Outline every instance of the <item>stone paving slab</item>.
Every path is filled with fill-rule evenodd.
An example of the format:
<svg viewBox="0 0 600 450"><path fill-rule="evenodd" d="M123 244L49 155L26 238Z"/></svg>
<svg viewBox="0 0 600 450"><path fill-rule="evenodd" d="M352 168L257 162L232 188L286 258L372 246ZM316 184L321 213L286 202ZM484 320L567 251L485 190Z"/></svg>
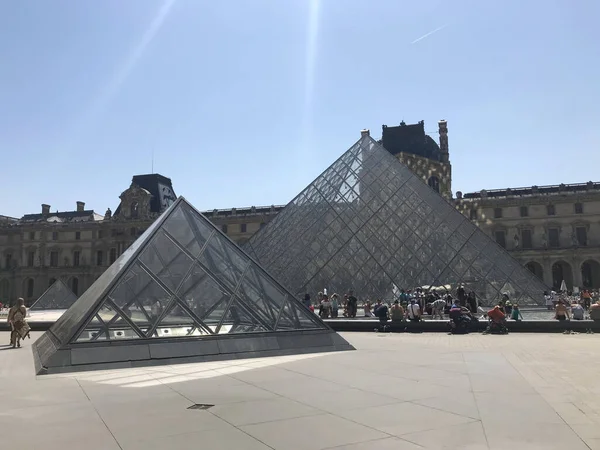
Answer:
<svg viewBox="0 0 600 450"><path fill-rule="evenodd" d="M40 334L35 332L20 350L0 346L0 429L12 431L3 433L2 448L44 449L84 448L93 450L174 448L319 450L332 449L364 450L415 449L570 449L600 449L600 386L597 382L600 365L600 347L596 335L521 334L504 336L419 334L343 333L343 337L358 349L354 352L314 354L42 376L34 376L31 344ZM187 410L196 402L216 405L206 410ZM0 332L0 344L8 340L8 334Z"/></svg>

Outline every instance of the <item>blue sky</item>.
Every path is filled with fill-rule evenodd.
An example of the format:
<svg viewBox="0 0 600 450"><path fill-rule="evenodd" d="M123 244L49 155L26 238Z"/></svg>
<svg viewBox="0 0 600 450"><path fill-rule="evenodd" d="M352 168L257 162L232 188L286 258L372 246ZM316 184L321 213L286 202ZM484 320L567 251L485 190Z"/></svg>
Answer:
<svg viewBox="0 0 600 450"><path fill-rule="evenodd" d="M425 119L426 130L436 132L438 119L447 119L454 192L600 180L600 27L600 2L589 0L488 2L477 0L434 1L364 0L247 0L209 2L200 0L23 0L0 2L0 168L5 192L0 201L0 214L16 216L40 210L40 203L50 203L53 210L72 210L79 199L98 212L117 207L119 194L128 187L133 174L150 173L154 151L154 171L172 178L175 190L201 209L285 204L358 139L361 128L370 128L372 136L380 138L382 124L414 123ZM414 43L418 38L442 26L440 30Z"/></svg>

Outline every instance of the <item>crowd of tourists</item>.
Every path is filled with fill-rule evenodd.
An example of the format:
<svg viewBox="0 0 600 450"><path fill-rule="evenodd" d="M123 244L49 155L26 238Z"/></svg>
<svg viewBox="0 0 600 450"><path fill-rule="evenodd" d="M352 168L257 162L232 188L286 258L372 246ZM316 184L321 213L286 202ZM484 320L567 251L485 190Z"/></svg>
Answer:
<svg viewBox="0 0 600 450"><path fill-rule="evenodd" d="M447 289L442 292L434 289L426 290L419 288L412 290L401 290L391 306L380 300L372 301L368 299L361 303L364 317L380 317L383 305L389 312L396 304L396 310L402 309L405 318L411 320L426 314L435 318L443 319L444 315L448 315L454 303L468 309L471 313L476 314L479 308L476 296L473 291L467 293L463 286L458 287L454 297ZM309 293L306 293L303 301L306 307L314 311L316 310L322 319L337 318L341 316L347 318L356 318L358 311L359 302L353 291L349 290L343 297L336 293L329 296L326 291L319 292L314 303Z"/></svg>
<svg viewBox="0 0 600 450"><path fill-rule="evenodd" d="M463 286L459 286L454 296L448 291L426 290L419 288L412 290L401 290L398 296L391 305L379 300L372 302L368 299L362 302L363 316L378 318L382 323L407 321L416 322L421 321L426 315L432 319L449 320L450 333L466 333L481 319L488 320L488 326L485 332L504 334L508 332L506 325L507 320L522 321L523 317L518 303L512 303L509 293L504 293L497 305L486 311L479 306L475 293L471 291L467 293ZM600 298L598 293L583 289L577 296L570 292L555 291L543 292L548 310L554 311L554 319L559 321L591 319L600 321ZM359 302L353 291L349 290L343 297L336 293L328 297L326 291L319 292L314 304L309 293L304 296L304 304L324 319L341 317L354 319L357 315Z"/></svg>

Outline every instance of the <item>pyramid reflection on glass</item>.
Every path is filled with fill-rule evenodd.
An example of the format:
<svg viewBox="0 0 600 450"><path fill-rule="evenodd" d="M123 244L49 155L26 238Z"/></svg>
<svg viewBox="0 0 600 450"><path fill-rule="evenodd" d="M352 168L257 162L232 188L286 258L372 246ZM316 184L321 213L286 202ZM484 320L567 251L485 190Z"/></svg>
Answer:
<svg viewBox="0 0 600 450"><path fill-rule="evenodd" d="M64 310L69 308L77 301L77 297L62 280L58 279L33 303L29 309L34 311L43 310Z"/></svg>
<svg viewBox="0 0 600 450"><path fill-rule="evenodd" d="M80 298L33 346L37 373L48 373L101 368L126 367L206 360L353 349L350 345L335 333L198 212L184 198L179 198Z"/></svg>
<svg viewBox="0 0 600 450"><path fill-rule="evenodd" d="M488 304L498 299L502 293L509 292L511 300L527 304L541 304L545 285L403 164L369 136L364 136L285 207L275 218L248 241L244 249L285 286L298 296L306 292L313 294L326 288L331 293L352 290L361 298L393 300L401 289L432 286L446 287L454 291L461 283L467 291L474 291L480 302Z"/></svg>

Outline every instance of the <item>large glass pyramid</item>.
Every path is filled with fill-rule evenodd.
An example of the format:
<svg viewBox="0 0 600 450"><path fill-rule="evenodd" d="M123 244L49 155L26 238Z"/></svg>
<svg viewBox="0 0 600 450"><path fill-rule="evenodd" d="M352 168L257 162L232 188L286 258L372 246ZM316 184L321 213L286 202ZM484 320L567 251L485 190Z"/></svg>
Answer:
<svg viewBox="0 0 600 450"><path fill-rule="evenodd" d="M77 297L62 280L58 279L31 305L30 310L34 311L41 310L64 310L69 308L76 302Z"/></svg>
<svg viewBox="0 0 600 450"><path fill-rule="evenodd" d="M364 136L284 208L272 221L249 240L243 248L294 294L315 293L326 288L329 293L343 293L350 289L360 298L393 300L400 290L434 286L454 292L460 284L468 291L474 291L480 302L489 304L499 299L502 293L508 292L511 299L522 304L541 304L546 287L530 272L433 190L369 136Z"/></svg>
<svg viewBox="0 0 600 450"><path fill-rule="evenodd" d="M103 368L193 361L214 358L260 356L315 351L344 350L352 348L224 235L184 199L179 198L79 299L33 346L37 373L46 373Z"/></svg>

